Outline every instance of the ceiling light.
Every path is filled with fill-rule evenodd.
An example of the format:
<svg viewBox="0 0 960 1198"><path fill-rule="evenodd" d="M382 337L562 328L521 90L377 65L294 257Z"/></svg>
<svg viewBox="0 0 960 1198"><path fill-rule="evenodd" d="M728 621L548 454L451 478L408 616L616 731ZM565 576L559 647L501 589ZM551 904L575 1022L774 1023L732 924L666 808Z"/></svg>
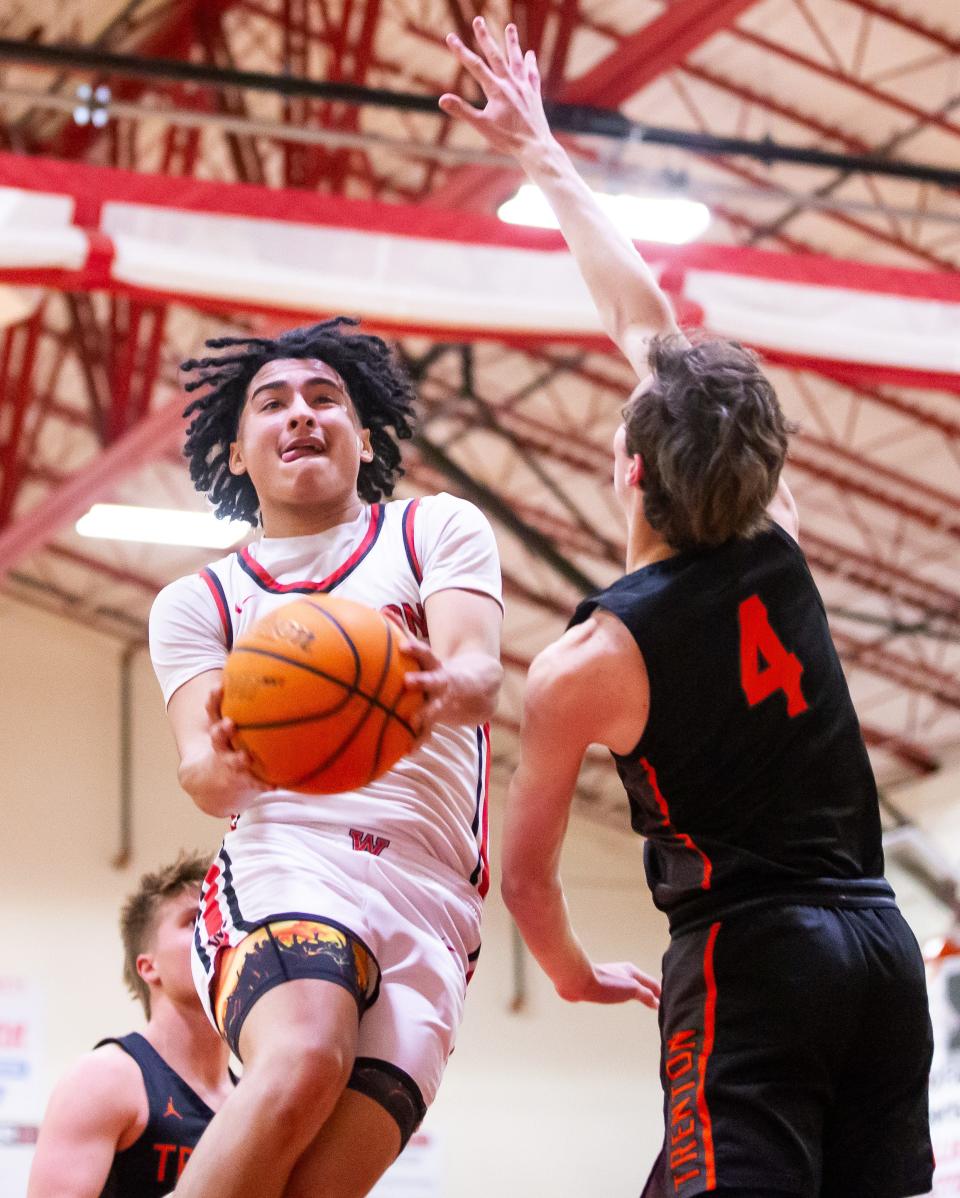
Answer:
<svg viewBox="0 0 960 1198"><path fill-rule="evenodd" d="M246 522L219 520L212 513L97 503L75 525L77 532L83 536L139 542L214 548L228 548L237 543L249 533L250 527Z"/></svg>
<svg viewBox="0 0 960 1198"><path fill-rule="evenodd" d="M622 231L633 240L654 241L672 244L682 244L697 238L710 225L711 213L705 204L682 197L642 197L625 194L611 194L596 192L595 196L600 205ZM499 217L506 222L544 228L559 228L558 222L547 200L539 188L532 184L523 184L513 197L501 205L498 211Z"/></svg>

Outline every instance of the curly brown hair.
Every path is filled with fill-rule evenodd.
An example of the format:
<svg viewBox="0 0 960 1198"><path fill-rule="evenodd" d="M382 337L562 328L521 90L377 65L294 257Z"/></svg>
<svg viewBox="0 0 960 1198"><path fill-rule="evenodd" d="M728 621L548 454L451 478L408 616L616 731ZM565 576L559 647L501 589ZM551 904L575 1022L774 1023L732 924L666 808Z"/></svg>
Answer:
<svg viewBox="0 0 960 1198"><path fill-rule="evenodd" d="M748 538L767 525L766 509L775 494L793 426L784 416L772 385L763 373L756 355L736 342L712 338L692 345L681 335L653 339L649 354L652 385L631 399L623 411L627 453L641 455L644 466L642 486L644 515L652 528L677 550L717 546L733 538Z"/></svg>
<svg viewBox="0 0 960 1198"><path fill-rule="evenodd" d="M120 928L124 951L123 978L132 995L140 1001L149 1020L151 1012L149 988L137 970L136 959L149 945L160 909L166 902L192 887L199 888L209 868L209 855L181 852L174 862L142 876L135 892L128 897L121 910Z"/></svg>

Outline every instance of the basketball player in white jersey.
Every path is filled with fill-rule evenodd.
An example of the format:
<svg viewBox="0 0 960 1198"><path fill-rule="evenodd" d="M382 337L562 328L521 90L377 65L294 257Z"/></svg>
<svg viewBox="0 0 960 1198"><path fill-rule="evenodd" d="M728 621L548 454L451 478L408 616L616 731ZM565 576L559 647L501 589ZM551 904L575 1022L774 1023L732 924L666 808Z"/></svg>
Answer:
<svg viewBox="0 0 960 1198"><path fill-rule="evenodd" d="M163 589L151 613L151 651L180 754L179 782L203 811L233 821L204 884L195 938L194 976L209 1015L244 1064L244 1075L191 1158L176 1191L182 1198L354 1198L366 1194L408 1140L435 1095L461 1016L465 987L479 950L480 905L487 886L486 834L487 730L499 688L500 576L493 534L477 508L445 494L408 502L386 502L400 471L396 439L411 436L413 393L406 375L381 339L353 332L342 318L268 339L223 339L206 344L228 353L184 364L201 396L191 404L186 450L193 479L222 515L261 522L263 535L249 547ZM379 779L358 792L318 797L264 788L230 740L236 728L219 713L221 672L234 638L267 612L301 594L331 593L388 611L406 624L421 669L406 681L427 694L418 748Z"/></svg>

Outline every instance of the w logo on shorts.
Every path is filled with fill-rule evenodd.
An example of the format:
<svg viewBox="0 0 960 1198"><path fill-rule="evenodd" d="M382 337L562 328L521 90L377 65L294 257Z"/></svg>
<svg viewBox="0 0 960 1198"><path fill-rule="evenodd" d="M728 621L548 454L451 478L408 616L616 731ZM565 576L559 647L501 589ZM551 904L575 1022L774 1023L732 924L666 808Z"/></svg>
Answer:
<svg viewBox="0 0 960 1198"><path fill-rule="evenodd" d="M367 852L378 857L389 845L391 840L368 832L351 828L349 832L354 850L360 852Z"/></svg>

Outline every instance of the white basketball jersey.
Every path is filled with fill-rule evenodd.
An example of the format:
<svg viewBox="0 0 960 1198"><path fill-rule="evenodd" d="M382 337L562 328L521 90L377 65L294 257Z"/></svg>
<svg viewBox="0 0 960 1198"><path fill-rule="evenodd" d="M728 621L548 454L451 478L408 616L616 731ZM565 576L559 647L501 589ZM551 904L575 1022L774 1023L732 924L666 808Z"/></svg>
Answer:
<svg viewBox="0 0 960 1198"><path fill-rule="evenodd" d="M268 612L304 594L332 593L393 614L419 639L429 640L423 604L430 594L452 588L483 592L501 603L499 567L492 531L479 510L465 501L443 494L422 499L365 506L357 520L315 535L289 538L264 538L165 588L155 602L150 621L151 656L166 700L191 677L222 666L235 639ZM484 893L488 884L487 845L487 797L489 782L489 727L438 725L424 745L374 782L357 791L314 797L280 789L263 794L240 816L231 839L241 843L256 839L255 825L282 823L348 829L376 844L397 840L443 865Z"/></svg>

